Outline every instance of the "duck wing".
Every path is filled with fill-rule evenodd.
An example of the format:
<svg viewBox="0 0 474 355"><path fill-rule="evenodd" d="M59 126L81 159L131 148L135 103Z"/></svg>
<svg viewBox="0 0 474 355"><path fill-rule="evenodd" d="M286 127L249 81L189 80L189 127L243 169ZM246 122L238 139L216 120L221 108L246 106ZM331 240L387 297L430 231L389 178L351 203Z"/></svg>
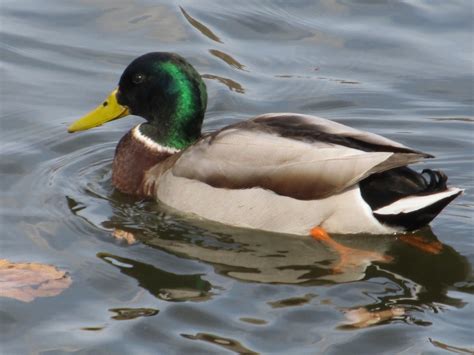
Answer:
<svg viewBox="0 0 474 355"><path fill-rule="evenodd" d="M248 121L240 122L203 137L195 144L183 152L172 168L173 175L197 180L218 188L239 189L261 188L271 190L278 194L304 200L321 199L340 192L372 174L394 168L407 165L432 156L409 148L403 145L378 135L358 130L319 117L287 113L289 114L268 114L256 117Z"/></svg>

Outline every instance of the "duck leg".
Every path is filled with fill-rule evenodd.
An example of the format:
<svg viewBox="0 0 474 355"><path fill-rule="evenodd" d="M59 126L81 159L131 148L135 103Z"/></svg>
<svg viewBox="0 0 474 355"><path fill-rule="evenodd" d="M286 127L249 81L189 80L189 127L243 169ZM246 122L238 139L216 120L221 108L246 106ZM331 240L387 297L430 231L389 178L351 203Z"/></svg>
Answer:
<svg viewBox="0 0 474 355"><path fill-rule="evenodd" d="M327 232L322 227L316 226L309 231L312 238L325 244L339 254L339 260L332 270L335 273L341 273L349 269L368 263L375 261L385 262L389 262L393 259L392 257L375 252L359 249L347 247L337 242L329 236Z"/></svg>

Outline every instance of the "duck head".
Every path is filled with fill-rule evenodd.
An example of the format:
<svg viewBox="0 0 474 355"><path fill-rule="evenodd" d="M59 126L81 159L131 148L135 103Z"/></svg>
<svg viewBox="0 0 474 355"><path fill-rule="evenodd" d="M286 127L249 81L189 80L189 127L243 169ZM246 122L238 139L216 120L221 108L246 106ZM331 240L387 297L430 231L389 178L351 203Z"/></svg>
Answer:
<svg viewBox="0 0 474 355"><path fill-rule="evenodd" d="M143 117L148 122L140 126L140 132L163 146L178 149L182 149L193 143L199 137L207 103L206 87L198 72L186 61L181 57L175 54L162 52L154 52L140 56L130 63L121 76L118 87L95 109L69 126L67 131L74 132L89 129L131 114Z"/></svg>

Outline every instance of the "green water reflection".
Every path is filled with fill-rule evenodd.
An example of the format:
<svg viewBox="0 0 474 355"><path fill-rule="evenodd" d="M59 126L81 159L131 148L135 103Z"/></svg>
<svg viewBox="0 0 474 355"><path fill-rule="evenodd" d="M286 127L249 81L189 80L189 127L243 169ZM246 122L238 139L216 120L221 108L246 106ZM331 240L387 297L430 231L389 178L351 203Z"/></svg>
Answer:
<svg viewBox="0 0 474 355"><path fill-rule="evenodd" d="M117 268L124 274L137 280L140 287L145 289L158 298L167 301L202 301L211 298L210 291L212 287L208 281L202 279L202 275L181 275L161 270L153 266L130 259L106 253L98 253L97 256L104 261Z"/></svg>

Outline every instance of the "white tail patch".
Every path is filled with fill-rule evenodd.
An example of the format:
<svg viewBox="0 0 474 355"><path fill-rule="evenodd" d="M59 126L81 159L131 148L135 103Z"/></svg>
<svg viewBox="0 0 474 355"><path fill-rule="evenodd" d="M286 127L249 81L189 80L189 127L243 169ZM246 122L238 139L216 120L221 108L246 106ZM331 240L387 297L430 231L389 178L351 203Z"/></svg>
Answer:
<svg viewBox="0 0 474 355"><path fill-rule="evenodd" d="M448 188L446 191L440 192L428 195L420 196L412 196L403 198L396 201L391 204L378 209L373 212L380 215L396 215L402 213L408 213L419 210L426 207L431 205L439 201L452 196L458 194L464 190L457 188Z"/></svg>

